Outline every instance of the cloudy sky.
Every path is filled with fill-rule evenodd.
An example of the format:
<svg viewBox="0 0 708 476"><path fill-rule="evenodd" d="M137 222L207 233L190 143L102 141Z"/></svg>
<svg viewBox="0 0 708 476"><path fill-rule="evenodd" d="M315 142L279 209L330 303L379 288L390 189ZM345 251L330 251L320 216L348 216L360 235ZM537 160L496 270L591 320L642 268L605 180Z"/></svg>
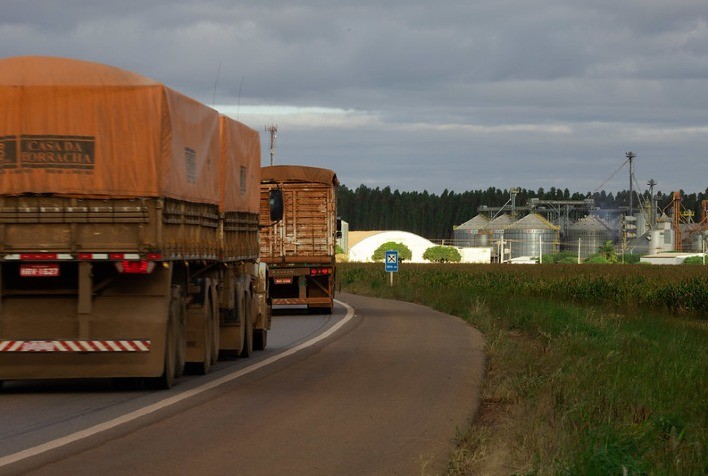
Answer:
<svg viewBox="0 0 708 476"><path fill-rule="evenodd" d="M303 164L334 169L344 184L436 193L493 187L564 188L580 192L627 190L629 183L627 166L606 183L632 150L635 154L635 176L641 190L652 177L661 191L703 192L708 186L708 2L704 0L464 0L408 1L266 0L249 2L234 0L1 0L0 57L24 55L63 56L105 63L146 75L214 107L261 131L264 165L270 163L268 125L278 124L275 164Z"/></svg>

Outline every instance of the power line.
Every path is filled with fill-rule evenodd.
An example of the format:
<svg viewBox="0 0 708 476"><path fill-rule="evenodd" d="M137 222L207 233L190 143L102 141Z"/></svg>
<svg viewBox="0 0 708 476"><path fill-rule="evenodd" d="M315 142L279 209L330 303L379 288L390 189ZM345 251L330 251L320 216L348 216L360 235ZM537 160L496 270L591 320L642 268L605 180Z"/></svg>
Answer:
<svg viewBox="0 0 708 476"><path fill-rule="evenodd" d="M628 157L627 160L617 169L596 189L594 193L598 192L605 184L609 181L628 163L630 159Z"/></svg>

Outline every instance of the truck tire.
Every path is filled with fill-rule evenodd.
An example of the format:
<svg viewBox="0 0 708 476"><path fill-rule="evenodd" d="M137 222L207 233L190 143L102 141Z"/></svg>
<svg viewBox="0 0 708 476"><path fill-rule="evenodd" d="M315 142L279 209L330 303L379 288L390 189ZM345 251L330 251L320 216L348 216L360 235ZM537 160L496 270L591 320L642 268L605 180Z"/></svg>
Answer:
<svg viewBox="0 0 708 476"><path fill-rule="evenodd" d="M254 329L253 334L253 350L265 350L267 343L267 336L268 332L267 329Z"/></svg>
<svg viewBox="0 0 708 476"><path fill-rule="evenodd" d="M244 306L245 310L244 315L244 340L242 350L239 357L246 358L251 357L254 345L253 346L254 338L254 334L252 314L252 307L247 296L245 296Z"/></svg>
<svg viewBox="0 0 708 476"><path fill-rule="evenodd" d="M159 377L146 379L147 387L163 390L171 389L174 384L176 368L176 342L174 333L174 323L172 319L168 322L165 342L164 363L164 367L163 374Z"/></svg>
<svg viewBox="0 0 708 476"><path fill-rule="evenodd" d="M211 299L207 299L204 305L205 309L204 318L204 351L203 362L199 362L196 366L198 374L205 375L209 373L212 362L212 349L214 345L214 330L213 307Z"/></svg>
<svg viewBox="0 0 708 476"><path fill-rule="evenodd" d="M220 336L220 327L219 310L217 305L211 305L211 313L209 317L212 322L211 331L212 329L211 358L211 363L215 365L219 358ZM216 291L212 295L213 299L209 302L215 303L219 302Z"/></svg>
<svg viewBox="0 0 708 476"><path fill-rule="evenodd" d="M174 319L174 326L176 338L175 345L176 352L175 355L175 378L178 378L184 374L186 362L186 318L187 314L186 307L186 302L181 293L182 286L173 286L172 295L170 306L170 319Z"/></svg>

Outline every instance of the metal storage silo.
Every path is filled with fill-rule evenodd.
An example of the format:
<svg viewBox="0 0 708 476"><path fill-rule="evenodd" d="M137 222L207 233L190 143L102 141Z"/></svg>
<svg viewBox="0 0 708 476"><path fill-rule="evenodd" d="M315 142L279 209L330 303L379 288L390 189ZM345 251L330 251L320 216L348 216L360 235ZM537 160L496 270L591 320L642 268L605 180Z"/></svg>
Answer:
<svg viewBox="0 0 708 476"><path fill-rule="evenodd" d="M590 215L568 226L566 236L564 242L564 250L577 252L580 245L580 257L585 258L598 252L598 249L607 241L613 241L613 232L609 224L598 217Z"/></svg>
<svg viewBox="0 0 708 476"><path fill-rule="evenodd" d="M551 254L557 252L558 238L559 228L548 221L538 214L533 213L513 223L506 228L504 232L504 239L509 242L509 246L511 250L511 258L515 258L525 256L538 257L542 254Z"/></svg>
<svg viewBox="0 0 708 476"><path fill-rule="evenodd" d="M704 253L708 250L708 230L706 230L695 233L692 240L692 247L693 251Z"/></svg>
<svg viewBox="0 0 708 476"><path fill-rule="evenodd" d="M455 246L464 247L468 247L481 246L476 243L480 240L477 240L477 236L480 230L490 222L488 218L480 214L453 229L453 237Z"/></svg>
<svg viewBox="0 0 708 476"><path fill-rule="evenodd" d="M474 246L494 246L496 242L504 236L504 230L513 223L513 219L508 215L500 215L487 223L484 227L479 230Z"/></svg>

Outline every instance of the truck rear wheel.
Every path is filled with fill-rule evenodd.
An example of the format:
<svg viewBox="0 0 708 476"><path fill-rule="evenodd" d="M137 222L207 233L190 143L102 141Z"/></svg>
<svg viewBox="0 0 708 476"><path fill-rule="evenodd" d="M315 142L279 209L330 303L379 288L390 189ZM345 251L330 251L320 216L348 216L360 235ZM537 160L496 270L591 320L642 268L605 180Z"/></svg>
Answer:
<svg viewBox="0 0 708 476"><path fill-rule="evenodd" d="M211 305L211 314L208 316L212 323L211 330L212 331L211 336L212 340L211 347L211 363L214 364L218 361L219 357L220 339L220 332L219 311L217 306ZM212 302L218 303L219 302L218 298L214 294Z"/></svg>
<svg viewBox="0 0 708 476"><path fill-rule="evenodd" d="M173 286L170 307L170 319L174 319L174 326L176 338L175 345L175 379L183 375L186 363L186 318L187 314L186 307L186 302L182 295L182 286Z"/></svg>
<svg viewBox="0 0 708 476"><path fill-rule="evenodd" d="M204 351L203 362L199 362L197 365L197 372L202 375L209 373L213 358L213 354L212 350L214 346L214 330L213 307L211 299L207 299L205 303L204 324Z"/></svg>
<svg viewBox="0 0 708 476"><path fill-rule="evenodd" d="M253 309L249 298L245 297L244 308L245 309L244 316L244 338L242 350L239 357L247 358L251 357L254 346L254 334L252 313Z"/></svg>
<svg viewBox="0 0 708 476"><path fill-rule="evenodd" d="M268 333L267 329L254 329L253 334L253 346L254 350L265 350L267 343L267 333Z"/></svg>
<svg viewBox="0 0 708 476"><path fill-rule="evenodd" d="M167 330L165 342L164 363L164 367L163 374L159 377L147 379L148 386L153 388L166 390L171 388L174 384L175 380L176 366L176 343L173 318L169 320L167 327Z"/></svg>

